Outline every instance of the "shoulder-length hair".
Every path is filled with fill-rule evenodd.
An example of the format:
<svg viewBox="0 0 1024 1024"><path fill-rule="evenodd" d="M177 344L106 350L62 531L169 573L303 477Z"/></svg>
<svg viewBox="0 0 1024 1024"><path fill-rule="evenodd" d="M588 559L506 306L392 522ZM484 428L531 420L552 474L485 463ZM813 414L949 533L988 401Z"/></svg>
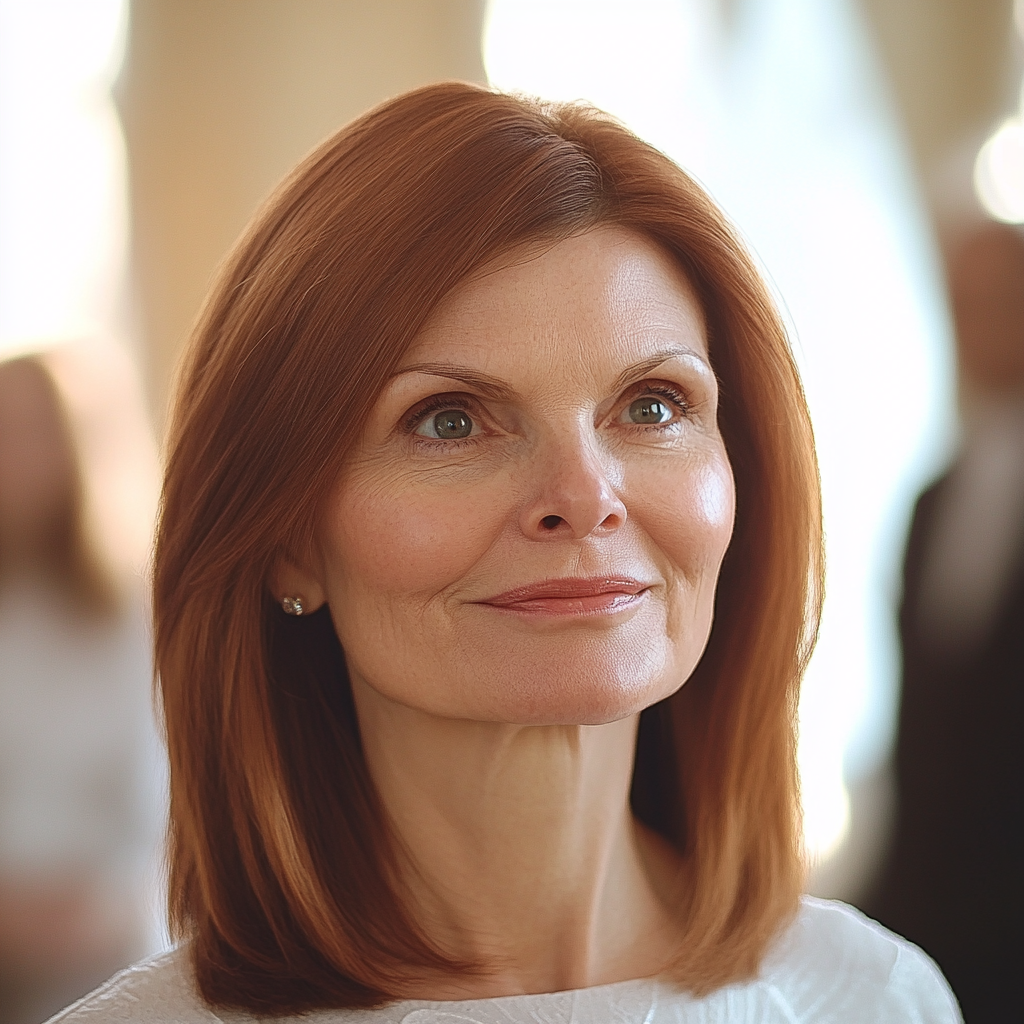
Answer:
<svg viewBox="0 0 1024 1024"><path fill-rule="evenodd" d="M678 912L686 937L671 973L681 984L700 992L754 973L770 940L795 910L802 881L794 734L798 687L816 628L821 565L817 469L805 400L780 318L748 254L707 194L672 162L606 115L585 105L542 104L462 83L427 86L387 102L338 131L301 163L264 206L230 255L198 321L177 396L155 561L156 644L171 770L170 915L175 936L188 939L199 989L209 1003L271 1013L382 1003L399 995L410 973L471 968L429 943L403 898L385 817L364 763L344 658L326 611L299 620L285 616L268 593L268 577L279 553L310 550L318 512L376 399L438 301L469 274L525 242L556 241L601 224L618 224L652 239L678 260L703 303L713 366L721 382L720 425L736 480L736 527L718 585L714 625L705 654L686 686L642 714L631 795L634 813L673 845L686 863L687 887Z"/></svg>

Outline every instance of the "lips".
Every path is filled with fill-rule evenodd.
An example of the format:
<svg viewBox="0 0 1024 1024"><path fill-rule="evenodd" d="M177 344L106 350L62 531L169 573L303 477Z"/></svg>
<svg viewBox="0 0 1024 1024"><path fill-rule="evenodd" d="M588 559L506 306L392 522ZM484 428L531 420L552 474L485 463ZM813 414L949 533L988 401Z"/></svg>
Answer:
<svg viewBox="0 0 1024 1024"><path fill-rule="evenodd" d="M576 615L624 610L639 601L651 585L629 577L604 577L590 578L563 577L540 582L512 589L480 603L496 608L514 612L547 614Z"/></svg>

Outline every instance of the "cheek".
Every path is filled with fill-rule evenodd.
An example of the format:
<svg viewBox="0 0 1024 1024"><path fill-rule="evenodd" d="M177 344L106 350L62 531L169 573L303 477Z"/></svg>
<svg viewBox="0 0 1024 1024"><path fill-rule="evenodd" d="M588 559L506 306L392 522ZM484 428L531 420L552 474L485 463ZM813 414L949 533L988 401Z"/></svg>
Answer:
<svg viewBox="0 0 1024 1024"><path fill-rule="evenodd" d="M735 516L735 485L731 469L723 453L695 482L694 508L696 521L702 523L708 539L708 554L717 572L732 536Z"/></svg>
<svg viewBox="0 0 1024 1024"><path fill-rule="evenodd" d="M675 472L657 481L650 481L645 494L658 496L656 500L648 500L638 513L666 581L664 612L664 625L668 670L662 674L666 687L658 698L668 696L692 673L702 655L710 635L714 612L714 598L720 567L732 535L735 507L735 491L731 468L723 450L719 455L691 464L687 473Z"/></svg>
<svg viewBox="0 0 1024 1024"><path fill-rule="evenodd" d="M372 485L355 477L339 490L322 524L328 592L332 592L334 603L358 596L361 600L385 598L391 601L421 603L435 597L460 580L490 547L506 516L496 489L484 487L464 488L427 485L421 479Z"/></svg>
<svg viewBox="0 0 1024 1024"><path fill-rule="evenodd" d="M644 481L638 516L677 583L698 587L710 583L712 588L732 534L735 509L735 488L729 463L723 451L693 462L685 472L674 471L658 473L657 478Z"/></svg>

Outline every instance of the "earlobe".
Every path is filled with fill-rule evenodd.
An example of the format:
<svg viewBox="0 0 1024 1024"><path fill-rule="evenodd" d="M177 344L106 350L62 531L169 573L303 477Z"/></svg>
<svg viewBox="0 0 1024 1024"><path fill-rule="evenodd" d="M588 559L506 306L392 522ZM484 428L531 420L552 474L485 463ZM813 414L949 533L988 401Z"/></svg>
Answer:
<svg viewBox="0 0 1024 1024"><path fill-rule="evenodd" d="M292 615L307 615L318 610L325 603L326 597L322 586L313 573L282 554L278 559L270 574L269 587L275 599L286 613Z"/></svg>

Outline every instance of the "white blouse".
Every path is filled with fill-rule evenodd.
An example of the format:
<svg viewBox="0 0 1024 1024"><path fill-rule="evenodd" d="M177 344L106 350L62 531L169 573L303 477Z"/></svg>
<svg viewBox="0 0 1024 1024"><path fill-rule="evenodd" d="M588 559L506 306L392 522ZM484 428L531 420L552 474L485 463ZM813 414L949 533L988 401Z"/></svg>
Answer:
<svg viewBox="0 0 1024 1024"><path fill-rule="evenodd" d="M458 1001L403 1000L381 1008L320 1011L278 1020L316 1024L713 1024L805 1024L955 1024L962 1021L955 999L938 969L923 952L844 904L805 897L796 919L771 949L756 980L727 986L699 999L662 980L641 979L557 993ZM179 949L143 962L116 975L103 986L51 1019L51 1024L255 1024L256 1018L246 1013L210 1010L194 990L185 951Z"/></svg>

